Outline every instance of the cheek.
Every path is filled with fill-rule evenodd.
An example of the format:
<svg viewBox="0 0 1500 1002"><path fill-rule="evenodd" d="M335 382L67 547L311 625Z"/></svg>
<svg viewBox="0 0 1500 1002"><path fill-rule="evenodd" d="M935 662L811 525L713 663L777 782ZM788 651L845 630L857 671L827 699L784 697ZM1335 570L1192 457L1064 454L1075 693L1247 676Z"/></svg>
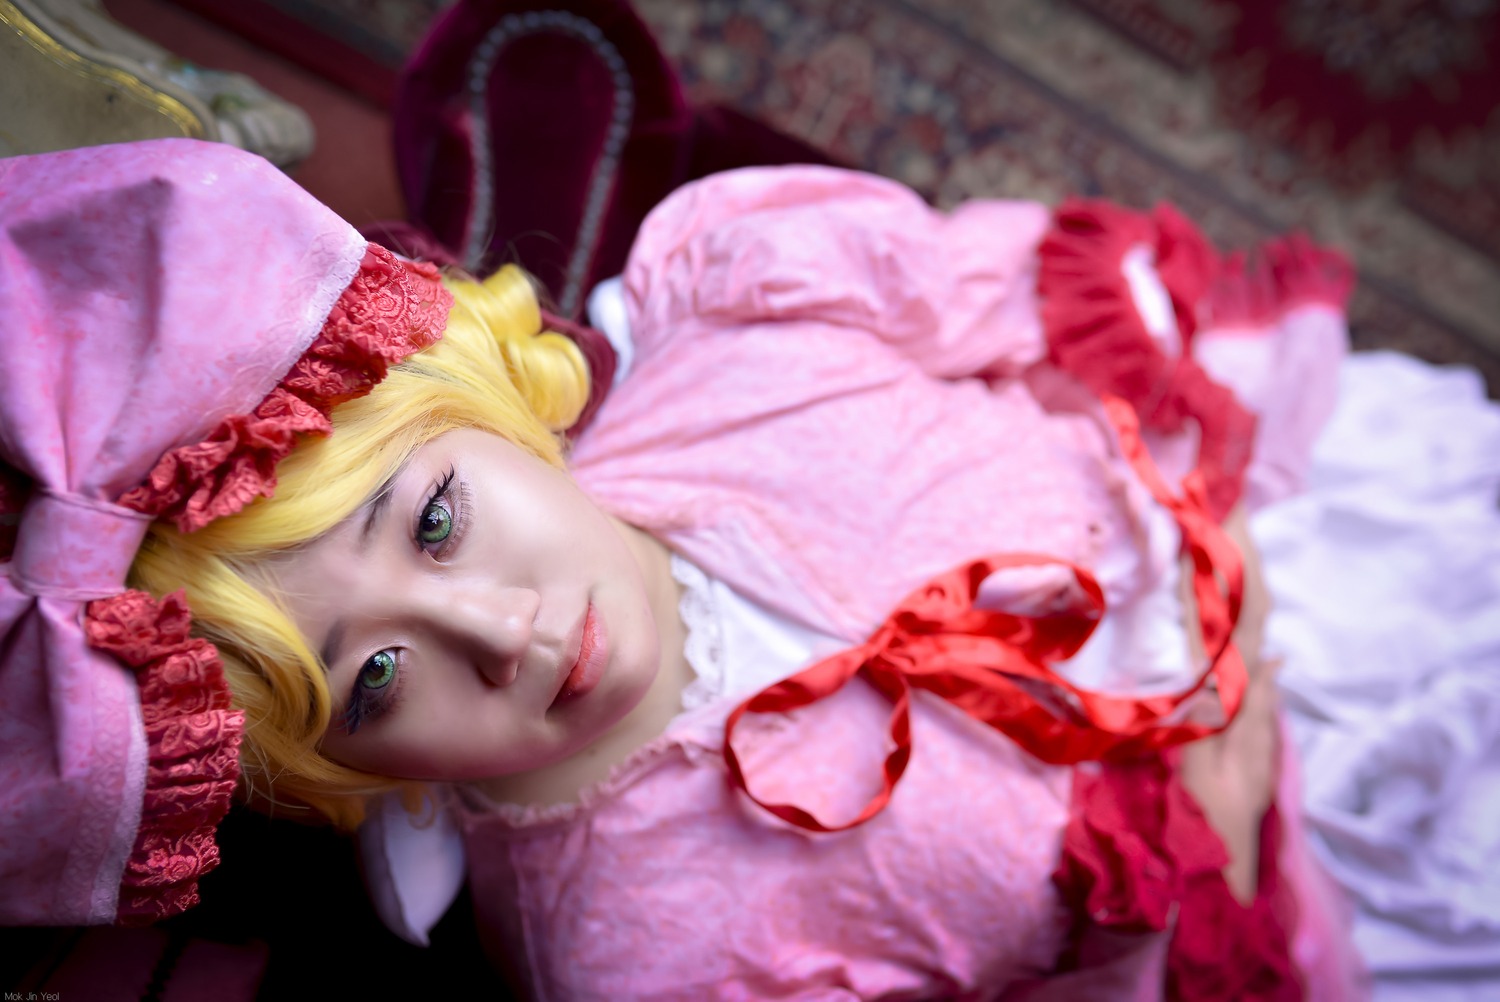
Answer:
<svg viewBox="0 0 1500 1002"><path fill-rule="evenodd" d="M485 736L493 732L494 725L485 723L486 706L471 693L459 692L451 679L447 685L437 684L442 672L423 672L420 667L405 667L401 687L388 709L377 718L367 722L353 735L341 733L335 719L324 741L323 753L333 760L364 772L396 778L442 779L467 756L479 753Z"/></svg>
<svg viewBox="0 0 1500 1002"><path fill-rule="evenodd" d="M623 583L617 589L609 606L611 614L606 620L607 643L611 651L607 682L596 694L602 698L590 708L590 719L594 724L612 725L632 710L649 691L660 669L660 637L655 619L641 589Z"/></svg>
<svg viewBox="0 0 1500 1002"><path fill-rule="evenodd" d="M500 722L472 717L464 719L430 718L421 722L368 735L362 734L330 757L363 771L389 777L443 782L482 779L528 767L528 759L535 754L537 743L505 730Z"/></svg>
<svg viewBox="0 0 1500 1002"><path fill-rule="evenodd" d="M519 721L504 700L493 698L503 693L482 691L482 686L459 684L451 680L445 686L428 684L423 691L402 702L396 712L402 716L391 733L394 754L387 756L393 767L418 768L437 779L470 778L474 763L512 754Z"/></svg>

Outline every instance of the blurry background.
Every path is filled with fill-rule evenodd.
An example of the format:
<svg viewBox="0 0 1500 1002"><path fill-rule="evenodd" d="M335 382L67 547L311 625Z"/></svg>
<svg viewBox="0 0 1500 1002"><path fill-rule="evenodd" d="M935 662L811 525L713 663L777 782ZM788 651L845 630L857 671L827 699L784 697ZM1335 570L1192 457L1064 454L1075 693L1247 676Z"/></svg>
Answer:
<svg viewBox="0 0 1500 1002"><path fill-rule="evenodd" d="M942 206L975 196L1059 199L1094 194L1143 208L1164 200L1177 204L1226 250L1299 228L1348 252L1361 270L1350 318L1356 348L1395 348L1435 362L1473 365L1500 392L1500 0L634 0L696 101L728 103L852 165L898 178ZM237 808L219 833L226 865L205 879L203 907L148 931L9 930L0 948L0 983L71 988L63 997L94 997L107 980L122 998L360 997L466 986L463 993L507 997L478 951L467 900L460 900L423 951L394 939L367 910L350 848L332 832L276 822ZM406 217L394 162L389 109L402 65L450 0L101 0L116 20L197 65L241 72L312 116L317 146L291 175L357 226ZM201 971L213 972L201 997L184 988ZM106 972L83 986L57 979ZM267 965L269 937L281 961ZM225 971L244 972L236 988Z"/></svg>
<svg viewBox="0 0 1500 1002"><path fill-rule="evenodd" d="M1245 246L1271 234L1299 227L1350 252L1362 274L1350 311L1356 348L1393 347L1439 363L1466 363L1482 370L1494 395L1500 379L1500 0L637 0L637 6L697 99L729 103L862 168L899 178L942 205L975 195L1058 199L1069 194L1098 194L1144 208L1165 199L1187 211L1222 248ZM318 128L318 150L294 175L357 225L402 215L384 112L402 63L448 0L104 0L114 17L197 63L242 71L310 112Z"/></svg>

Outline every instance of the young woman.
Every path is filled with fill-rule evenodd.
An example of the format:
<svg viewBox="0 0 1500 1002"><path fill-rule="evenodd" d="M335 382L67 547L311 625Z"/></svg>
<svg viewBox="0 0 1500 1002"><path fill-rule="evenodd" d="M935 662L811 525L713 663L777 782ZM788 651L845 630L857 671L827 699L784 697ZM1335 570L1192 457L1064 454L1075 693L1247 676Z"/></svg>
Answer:
<svg viewBox="0 0 1500 1002"><path fill-rule="evenodd" d="M1342 358L1347 271L1334 256L1293 241L1268 247L1264 271L1222 259L1175 213L978 201L944 217L889 181L825 168L756 169L714 177L674 194L646 222L622 282L631 361L569 451L563 437L590 399L590 371L570 339L544 329L534 290L515 268L477 285L364 248L282 178L222 148L162 142L30 159L9 166L13 192L49 178L53 202L6 225L18 261L68 218L54 249L77 250L92 226L139 237L98 241L82 264L23 268L5 316L32 318L7 355L131 326L199 349L186 366L148 337L118 350L162 397L125 393L117 410L173 414L126 472L93 481L91 504L136 529L129 583L159 597L184 589L201 663L215 650L245 727L239 757L246 797L353 827L381 792L431 793L460 823L481 933L536 998L1358 997L1362 974L1301 835L1291 750L1278 736L1271 666L1258 649L1266 602L1239 509L1295 490ZM72 583L72 549L55 549L58 585L38 586L36 498L82 495L2 436L26 509L6 579L19 625L58 595L94 600L83 621L90 644L123 657L145 596ZM1296 394L1272 393L1242 361L1270 349L1298 362ZM1260 423L1194 359L1196 353L1264 405ZM51 647L7 653L7 670L46 675ZM59 781L6 789L7 800L58 799ZM42 363L18 367L49 388L77 377ZM183 659L181 639L149 645L164 672ZM68 413L77 400L47 389L38 411ZM151 775L167 772L164 737L151 739Z"/></svg>

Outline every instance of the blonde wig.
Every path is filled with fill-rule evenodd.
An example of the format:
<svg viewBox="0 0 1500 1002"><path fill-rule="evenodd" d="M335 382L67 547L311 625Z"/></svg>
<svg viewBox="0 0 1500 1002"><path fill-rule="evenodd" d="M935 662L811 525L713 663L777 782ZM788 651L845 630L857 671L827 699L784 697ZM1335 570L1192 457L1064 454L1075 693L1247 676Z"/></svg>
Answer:
<svg viewBox="0 0 1500 1002"><path fill-rule="evenodd" d="M340 405L332 411L333 435L307 438L278 467L275 494L189 535L161 523L155 524L132 569L132 585L158 595L185 588L197 632L217 645L236 704L247 712L247 726L241 757L244 791L253 801L304 811L311 808L344 828L360 823L368 797L403 785L396 781L347 768L322 756L319 745L335 708L322 664L291 621L281 600L261 588L270 561L332 529L361 506L424 442L455 428L476 428L495 433L557 467L565 465L563 431L576 420L588 399L588 366L571 338L543 329L538 300L527 276L511 265L482 283L451 276L443 280L456 299L442 341L395 367L368 395Z"/></svg>

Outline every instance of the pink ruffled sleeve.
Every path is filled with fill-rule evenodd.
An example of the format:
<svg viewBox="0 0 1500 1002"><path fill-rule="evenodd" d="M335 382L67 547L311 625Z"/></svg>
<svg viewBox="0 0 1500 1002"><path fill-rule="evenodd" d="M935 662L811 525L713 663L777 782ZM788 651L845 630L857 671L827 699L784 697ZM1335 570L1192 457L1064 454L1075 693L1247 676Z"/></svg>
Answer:
<svg viewBox="0 0 1500 1002"><path fill-rule="evenodd" d="M818 321L868 331L916 361L928 374L942 378L1013 375L1046 354L1036 302L1036 248L1050 224L1050 211L1038 202L975 201L949 215L934 211L909 189L883 178L825 167L799 166L740 170L717 175L679 190L654 211L643 226L625 273L635 350L644 357L672 339L731 328L789 320Z"/></svg>

